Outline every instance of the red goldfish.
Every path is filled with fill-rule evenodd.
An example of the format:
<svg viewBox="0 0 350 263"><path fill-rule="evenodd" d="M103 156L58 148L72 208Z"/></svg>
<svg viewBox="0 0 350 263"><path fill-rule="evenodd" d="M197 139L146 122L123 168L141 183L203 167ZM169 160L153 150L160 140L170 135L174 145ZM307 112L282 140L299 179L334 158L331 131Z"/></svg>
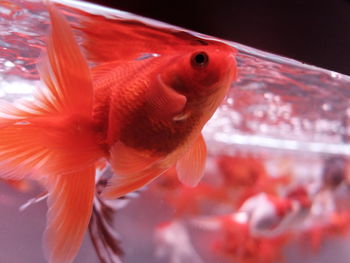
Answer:
<svg viewBox="0 0 350 263"><path fill-rule="evenodd" d="M287 244L291 237L289 234L278 235L278 236L268 238L255 236L251 234L251 229L247 220L249 218L244 216L240 213L232 214L210 217L200 217L192 221L202 229L206 229L210 231L218 231L220 238L213 243L213 247L218 254L228 259L228 262L251 263L264 263L283 262L283 247Z"/></svg>
<svg viewBox="0 0 350 263"><path fill-rule="evenodd" d="M222 220L223 240L217 243L216 249L222 253L233 262L246 263L262 263L283 262L282 248L286 245L290 237L287 235L280 236L268 239L255 237L251 236L247 227L247 225L237 222L229 218Z"/></svg>
<svg viewBox="0 0 350 263"><path fill-rule="evenodd" d="M121 59L102 64L90 70L66 20L52 5L48 3L52 27L47 39L47 47L38 66L40 76L46 87L37 88L35 100L24 102L20 105L0 104L0 178L20 180L29 177L42 183L48 190L48 213L44 244L48 261L52 263L63 263L72 262L78 251L91 216L95 189L95 169L103 159L109 162L115 174L109 185L101 195L107 198L116 198L147 184L172 166L176 164L179 180L188 185L195 186L202 178L206 154L206 146L200 131L220 104L236 74L236 67L234 58L235 50L221 43L200 41L176 52L160 53L156 55L137 56L132 59ZM184 46L187 40L183 39Z"/></svg>

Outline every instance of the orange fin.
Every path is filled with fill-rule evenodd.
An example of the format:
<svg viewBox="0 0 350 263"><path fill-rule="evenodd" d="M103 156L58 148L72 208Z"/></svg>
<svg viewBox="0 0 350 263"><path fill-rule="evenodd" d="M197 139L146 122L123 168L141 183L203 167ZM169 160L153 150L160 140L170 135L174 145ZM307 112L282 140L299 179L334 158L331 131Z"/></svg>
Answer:
<svg viewBox="0 0 350 263"><path fill-rule="evenodd" d="M112 179L110 184L101 195L104 197L110 199L117 198L135 190L150 182L164 171L164 169L159 167L158 164L162 157L152 155L148 153L139 151L124 145L122 142L116 142L112 149L110 163L115 174Z"/></svg>
<svg viewBox="0 0 350 263"><path fill-rule="evenodd" d="M43 56L39 66L39 74L47 86L37 90L36 100L23 103L20 107L11 106L0 115L0 177L4 178L19 179L29 175L48 186L49 196L48 228L46 236L48 257L50 263L68 263L72 261L79 248L90 218L95 184L95 168L94 163L100 158L102 153L95 141L94 133L91 128L92 118L92 101L93 89L88 67L81 53L68 24L60 13L48 1L48 6L52 24L51 32L48 37L47 50ZM1 111L5 106L0 106Z"/></svg>
<svg viewBox="0 0 350 263"><path fill-rule="evenodd" d="M155 179L160 175L168 169L166 169L154 166L136 174L131 174L127 176L114 175L111 180L110 185L108 185L102 193L101 196L106 199L115 199L125 195L138 189L146 185Z"/></svg>
<svg viewBox="0 0 350 263"><path fill-rule="evenodd" d="M38 67L39 72L42 79L45 83L48 89L39 93L45 100L45 108L49 109L54 112L65 113L78 113L84 115L89 114L90 117L92 113L93 92L93 88L89 69L87 63L82 54L68 23L62 15L50 3L48 7L51 19L51 31L47 43L47 54L44 55Z"/></svg>
<svg viewBox="0 0 350 263"><path fill-rule="evenodd" d="M49 190L48 205L49 207L47 219L48 220L47 227L44 238L44 246L46 249L46 255L50 263L69 263L73 261L80 247L91 216L95 185L95 167L93 166L81 171L59 176L51 176L47 181L47 185Z"/></svg>
<svg viewBox="0 0 350 263"><path fill-rule="evenodd" d="M206 149L206 145L201 133L193 145L180 160L177 161L176 168L179 180L187 186L194 187L199 183L204 174L205 162L207 153Z"/></svg>
<svg viewBox="0 0 350 263"><path fill-rule="evenodd" d="M84 41L83 45L89 58L96 62L105 62L110 61L135 59L139 54L146 53L156 53L163 54L171 52L177 53L180 50L195 46L200 47L204 45L208 45L223 46L223 43L212 40L201 38L192 34L170 26L149 24L138 20L117 18L115 19L106 19L105 17L84 12L83 15L79 15L80 22L77 27L84 35Z"/></svg>
<svg viewBox="0 0 350 263"><path fill-rule="evenodd" d="M50 156L50 150L42 143L42 130L36 127L30 125L13 123L15 124L0 129L0 178L20 180L27 176L35 176L38 180L42 175L42 169L44 164Z"/></svg>
<svg viewBox="0 0 350 263"><path fill-rule="evenodd" d="M157 118L164 119L173 118L184 110L187 100L185 96L178 93L166 84L165 84L160 75L158 75L157 81L158 81L157 85L151 86L155 88L150 89L146 96L147 96L145 110L152 112L152 116L154 116Z"/></svg>
<svg viewBox="0 0 350 263"><path fill-rule="evenodd" d="M21 179L29 175L35 175L36 179L44 174L72 169L76 166L81 167L86 163L93 164L96 153L96 147L92 133L89 129L89 122L92 122L92 101L93 89L88 67L81 53L70 28L64 17L49 3L49 8L52 24L52 30L48 38L47 51L40 63L39 69L41 77L47 85L37 90L36 100L23 102L20 107L5 103L0 106L1 111L0 116L0 178ZM58 149L63 151L66 156L57 153ZM76 155L80 157L72 158Z"/></svg>
<svg viewBox="0 0 350 263"><path fill-rule="evenodd" d="M125 177L133 174L138 173L146 169L152 165L161 158L158 156L154 156L148 153L136 150L123 144L122 142L118 141L113 146L110 155L111 155L110 162L113 170L117 175L121 175Z"/></svg>

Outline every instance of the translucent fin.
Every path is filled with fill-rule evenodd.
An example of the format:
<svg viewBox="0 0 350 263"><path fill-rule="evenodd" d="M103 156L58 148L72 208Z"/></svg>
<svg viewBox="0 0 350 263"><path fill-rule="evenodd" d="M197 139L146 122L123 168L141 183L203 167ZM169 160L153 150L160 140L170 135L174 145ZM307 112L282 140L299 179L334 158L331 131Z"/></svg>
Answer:
<svg viewBox="0 0 350 263"><path fill-rule="evenodd" d="M111 156L110 161L113 170L116 175L119 175L124 177L128 177L129 175L136 174L146 169L161 158L158 156L153 156L144 152L125 146L122 142L118 142L113 145L110 155Z"/></svg>
<svg viewBox="0 0 350 263"><path fill-rule="evenodd" d="M48 37L47 50L43 55L39 67L40 76L47 86L37 90L36 100L25 102L20 105L1 105L0 124L0 177L19 179L29 175L47 186L49 194L48 226L45 236L45 246L50 263L67 263L72 262L79 248L90 218L95 186L95 163L103 154L96 142L94 132L92 128L92 107L93 89L88 66L81 53L68 24L60 13L47 0L52 26L51 32Z"/></svg>
<svg viewBox="0 0 350 263"><path fill-rule="evenodd" d="M80 247L91 216L94 195L95 183L95 167L92 166L81 171L61 176L51 176L47 183L49 191L48 204L49 208L47 217L48 223L44 238L44 246L46 249L46 255L50 263L68 263L72 262Z"/></svg>
<svg viewBox="0 0 350 263"><path fill-rule="evenodd" d="M108 185L102 193L101 196L106 199L115 199L125 195L138 189L146 185L155 179L164 172L167 170L154 166L136 174L131 174L127 176L121 176L117 175L113 176L109 186Z"/></svg>
<svg viewBox="0 0 350 263"><path fill-rule="evenodd" d="M158 167L157 163L161 158L158 156L153 156L144 152L138 151L132 148L125 146L122 142L118 142L112 147L110 163L115 174L110 183L101 195L105 198L112 199L117 198L135 190L143 186L154 179L164 171L164 169Z"/></svg>
<svg viewBox="0 0 350 263"><path fill-rule="evenodd" d="M85 13L80 17L81 21L78 26L80 31L84 32L84 41L83 45L87 52L88 57L94 61L99 62L134 59L145 53L155 53L162 54L171 52L175 53L186 48L193 48L193 46L202 46L211 45L222 46L225 44L212 40L204 39L184 31L174 28L163 26L159 26L149 25L137 20L117 19L109 20L102 16L92 15L89 13Z"/></svg>
<svg viewBox="0 0 350 263"><path fill-rule="evenodd" d="M41 169L51 155L50 150L45 147L41 142L41 130L35 127L24 125L26 126L13 124L14 125L0 129L0 177L2 178L19 180L30 175L38 178L42 176L42 172Z"/></svg>
<svg viewBox="0 0 350 263"><path fill-rule="evenodd" d="M179 180L184 184L191 187L195 187L200 181L203 176L207 152L206 149L206 145L202 135L199 136L193 145L188 151L181 159L177 161L176 168Z"/></svg>
<svg viewBox="0 0 350 263"><path fill-rule="evenodd" d="M38 68L41 77L47 86L48 90L40 93L44 99L46 106L52 111L56 110L61 113L65 112L68 113L72 112L90 116L92 115L93 88L89 68L75 40L73 33L64 17L50 4L48 6L51 19L51 25L52 29L47 42L47 54L44 55Z"/></svg>
<svg viewBox="0 0 350 263"><path fill-rule="evenodd" d="M52 24L52 29L48 39L47 52L41 60L39 68L41 77L45 82L47 86L37 90L36 100L23 102L19 105L10 105L6 103L0 105L0 178L21 179L26 176L31 175L39 177L46 173L58 173L67 168L72 169L93 162L98 150L94 140L94 135L91 129L92 117L92 98L93 90L88 68L71 31L63 16L58 13L53 6L49 5Z"/></svg>

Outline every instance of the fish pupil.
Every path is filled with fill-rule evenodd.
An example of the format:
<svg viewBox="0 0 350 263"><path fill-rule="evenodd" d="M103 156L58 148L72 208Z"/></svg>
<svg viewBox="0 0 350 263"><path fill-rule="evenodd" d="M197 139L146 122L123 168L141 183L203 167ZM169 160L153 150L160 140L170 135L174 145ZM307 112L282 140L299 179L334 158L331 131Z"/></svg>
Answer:
<svg viewBox="0 0 350 263"><path fill-rule="evenodd" d="M204 52L198 52L200 53L195 53L192 57L192 64L193 66L199 68L197 67L202 68L208 64L209 59L208 55Z"/></svg>

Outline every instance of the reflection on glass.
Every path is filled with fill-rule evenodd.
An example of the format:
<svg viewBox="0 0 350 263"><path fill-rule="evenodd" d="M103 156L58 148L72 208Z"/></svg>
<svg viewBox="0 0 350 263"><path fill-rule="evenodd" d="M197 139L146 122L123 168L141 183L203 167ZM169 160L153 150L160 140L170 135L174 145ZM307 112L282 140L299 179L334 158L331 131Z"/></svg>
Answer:
<svg viewBox="0 0 350 263"><path fill-rule="evenodd" d="M282 257L288 262L329 262L336 252L338 258L348 258L346 240L334 238L340 236L347 237L350 223L349 203L350 149L350 77L334 72L307 65L232 42L225 41L238 49L237 59L239 72L237 81L233 84L225 101L205 128L204 134L208 144L209 155L204 181L196 188L187 188L179 184L172 169L145 189L113 204L99 204L110 208L110 213L115 213L114 231L118 242L113 243L124 250L123 262L180 262L280 262ZM35 67L43 47L46 31L50 23L45 6L39 1L4 0L0 7L0 99L12 102L31 97L33 88L41 84ZM46 211L45 202L33 203L21 213L17 209L41 190L30 182L18 182L8 181L1 185L0 205L3 212L0 221L0 249L6 262L23 262L24 257L29 262L44 262L40 246ZM87 15L79 10L105 16L107 23L114 23L116 19L138 19L157 27L178 28L123 12L72 1L56 1L64 5L62 9L74 27L78 41L83 42L83 35L79 28L79 22ZM75 262L97 262L97 257L90 241L86 240ZM105 262L119 262L117 247L113 259ZM100 252L100 258L113 253L108 249ZM315 251L315 255L305 253L303 246ZM106 222L103 227L109 230L111 222ZM331 249L321 246L327 242ZM210 37L191 32L204 38ZM99 213L92 219L99 220ZM93 65L97 61L88 61Z"/></svg>

